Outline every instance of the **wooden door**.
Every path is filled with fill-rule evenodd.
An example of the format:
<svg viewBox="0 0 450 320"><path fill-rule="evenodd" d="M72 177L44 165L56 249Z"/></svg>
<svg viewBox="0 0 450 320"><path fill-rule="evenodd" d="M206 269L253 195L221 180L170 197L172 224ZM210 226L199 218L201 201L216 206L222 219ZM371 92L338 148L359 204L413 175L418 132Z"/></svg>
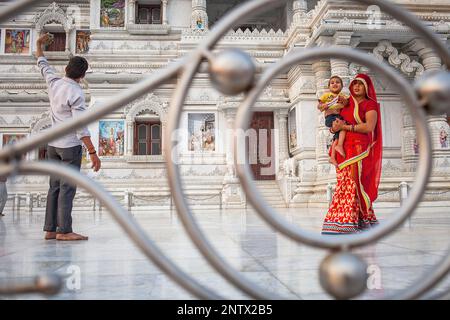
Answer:
<svg viewBox="0 0 450 320"><path fill-rule="evenodd" d="M248 140L248 145L249 159L254 178L256 180L275 180L275 169L274 146L274 138L273 134L274 124L274 119L273 112L254 112L251 124L251 128L257 134Z"/></svg>

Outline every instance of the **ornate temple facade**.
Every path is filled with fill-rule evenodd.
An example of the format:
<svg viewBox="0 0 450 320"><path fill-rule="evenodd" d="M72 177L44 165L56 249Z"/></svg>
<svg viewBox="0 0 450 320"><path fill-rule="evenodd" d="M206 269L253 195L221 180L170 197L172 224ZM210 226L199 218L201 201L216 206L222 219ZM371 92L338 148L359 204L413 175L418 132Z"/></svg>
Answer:
<svg viewBox="0 0 450 320"><path fill-rule="evenodd" d="M244 1L208 0L68 0L56 2L41 1L18 16L0 25L0 143L6 145L51 127L47 89L36 65L35 42L40 32L54 33L55 41L44 51L50 62L61 75L70 55L82 55L90 62L90 68L83 84L90 108L96 108L102 102L145 77L158 72L187 54L206 38L216 22L234 7ZM327 149L331 142L331 136L317 107L317 98L325 91L330 75L341 75L346 85L358 72L367 72L373 77L381 107L384 138L383 169L378 206L399 206L400 183L414 184L419 147L417 143L414 122L396 89L381 76L351 61L327 59L299 65L279 75L266 89L254 107L252 127L260 138L262 132L268 137L266 146L257 143L247 151L257 153L263 148L269 161L258 161L251 166L257 184L273 207L327 206L331 186L335 183L335 169L328 162ZM261 16L245 21L227 34L219 43L217 50L237 47L249 53L254 60L259 74L292 51L315 46L337 46L359 49L388 64L412 81L426 72L441 69L441 59L405 25L380 12L378 8L362 6L351 1L329 0L314 1L294 0ZM163 139L171 97L177 84L175 79L89 126L93 140L102 159L102 171L93 174L85 156L83 172L101 183L127 206L138 207L168 208L172 204L164 161L163 146L168 142ZM232 130L242 96L227 97L212 88L206 68L202 68L194 80L185 104L180 127L183 134L179 142L180 164L186 196L192 204L201 207L241 208L247 205L234 168ZM450 157L449 124L447 115L428 117L433 143L433 175L423 200L426 205L450 205ZM450 0L396 0L415 14L437 33L448 47L450 32ZM8 180L10 193L16 200L22 199L30 206L42 206L47 188L47 177L25 176ZM80 189L75 205L95 206L95 201ZM45 159L46 149L42 147L26 155L29 160Z"/></svg>

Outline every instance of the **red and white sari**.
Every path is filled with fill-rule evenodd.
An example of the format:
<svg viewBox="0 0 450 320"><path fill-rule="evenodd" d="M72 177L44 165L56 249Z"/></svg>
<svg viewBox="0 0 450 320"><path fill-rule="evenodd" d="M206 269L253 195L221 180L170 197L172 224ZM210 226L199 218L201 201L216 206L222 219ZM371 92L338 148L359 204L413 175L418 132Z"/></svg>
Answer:
<svg viewBox="0 0 450 320"><path fill-rule="evenodd" d="M336 153L337 160L339 164L337 170L337 183L333 198L323 225L322 234L341 234L358 232L368 228L378 223L372 206L378 195L378 188L381 174L382 154L382 137L380 109L372 81L366 74L358 74L349 86L351 94L349 105L342 110L341 114L346 122L354 125L366 122L366 112L373 110L377 112L377 123L374 131L368 134L352 132L347 132L344 144L345 158ZM367 99L359 103L355 100L352 88L356 80L362 81L366 87Z"/></svg>

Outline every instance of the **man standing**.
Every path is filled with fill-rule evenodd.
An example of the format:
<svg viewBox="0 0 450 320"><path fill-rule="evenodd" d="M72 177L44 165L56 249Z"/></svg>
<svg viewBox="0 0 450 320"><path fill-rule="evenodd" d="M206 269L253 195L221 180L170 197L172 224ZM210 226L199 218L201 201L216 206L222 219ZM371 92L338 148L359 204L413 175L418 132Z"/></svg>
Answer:
<svg viewBox="0 0 450 320"><path fill-rule="evenodd" d="M55 70L51 68L43 53L42 46L50 43L51 39L47 33L37 39L37 64L47 84L52 118L52 126L59 125L78 117L86 111L84 93L80 84L88 68L88 62L82 57L72 57L65 69L65 77L58 76ZM50 177L50 187L48 192L44 230L46 240L53 239L67 241L86 240L89 238L72 232L72 212L73 202L76 192L76 186L61 178ZM82 155L82 141L89 153L94 173L100 169L101 164L91 140L89 130L85 127L57 139L49 143L47 154L48 159L60 162L80 170Z"/></svg>
<svg viewBox="0 0 450 320"><path fill-rule="evenodd" d="M8 196L6 185L7 178L5 177L7 176L0 176L0 217L4 216L3 211L4 208L6 204Z"/></svg>

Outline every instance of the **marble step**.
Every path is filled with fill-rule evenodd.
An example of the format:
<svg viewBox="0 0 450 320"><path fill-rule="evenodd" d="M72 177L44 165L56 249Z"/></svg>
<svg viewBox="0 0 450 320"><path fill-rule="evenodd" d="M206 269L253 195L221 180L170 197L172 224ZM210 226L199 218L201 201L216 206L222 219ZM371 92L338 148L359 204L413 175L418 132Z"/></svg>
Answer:
<svg viewBox="0 0 450 320"><path fill-rule="evenodd" d="M283 201L284 203L284 199L280 196L263 196L264 200L268 202L272 202Z"/></svg>

